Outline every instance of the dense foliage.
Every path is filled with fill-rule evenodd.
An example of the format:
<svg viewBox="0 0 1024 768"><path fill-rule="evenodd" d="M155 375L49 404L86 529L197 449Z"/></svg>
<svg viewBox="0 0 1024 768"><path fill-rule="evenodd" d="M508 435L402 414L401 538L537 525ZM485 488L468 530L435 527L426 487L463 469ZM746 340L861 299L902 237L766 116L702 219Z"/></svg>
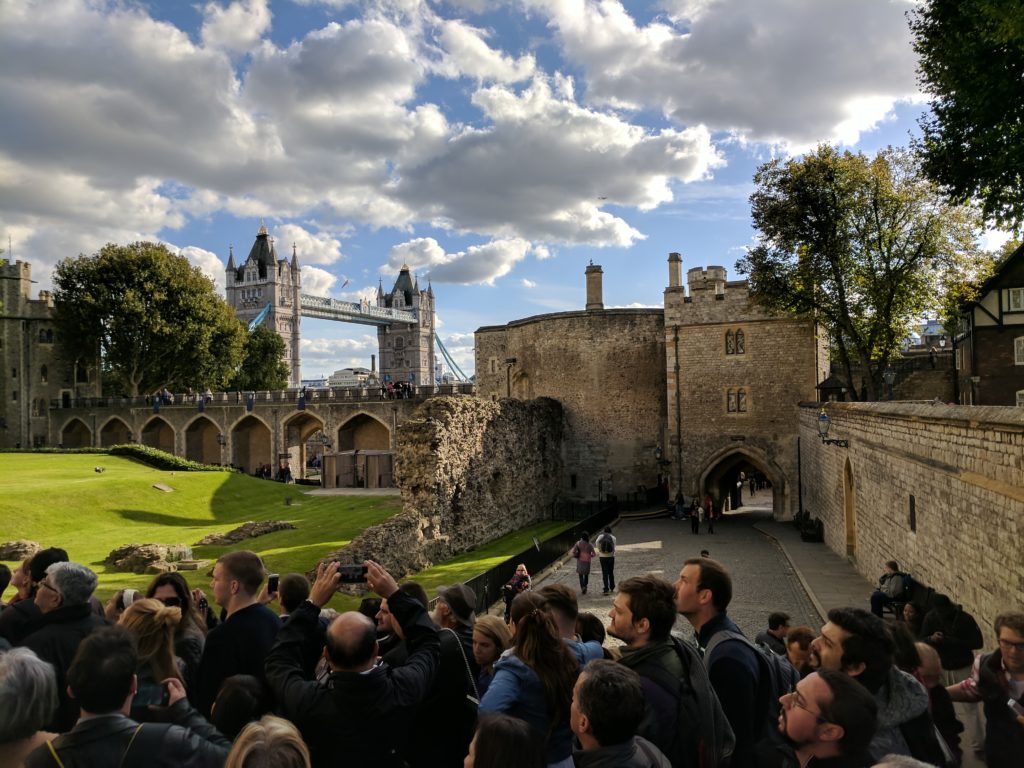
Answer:
<svg viewBox="0 0 1024 768"><path fill-rule="evenodd" d="M289 367L283 360L285 345L283 339L276 333L260 324L246 337L241 364L228 386L228 390L247 391L258 391L282 389L288 386Z"/></svg>

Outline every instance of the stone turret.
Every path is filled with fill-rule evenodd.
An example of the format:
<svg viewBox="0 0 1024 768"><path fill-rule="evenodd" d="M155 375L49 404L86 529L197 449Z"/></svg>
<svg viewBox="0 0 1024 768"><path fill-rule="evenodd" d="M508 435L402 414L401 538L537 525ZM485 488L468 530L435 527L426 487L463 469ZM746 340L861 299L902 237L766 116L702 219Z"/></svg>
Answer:
<svg viewBox="0 0 1024 768"><path fill-rule="evenodd" d="M434 336L435 325L434 296L431 289L421 290L408 265L403 264L392 290L385 294L381 283L378 288L377 306L413 312L418 321L414 324L402 323L380 327L378 331L380 358L380 373L382 381L395 383L405 381L417 386L434 383L435 367Z"/></svg>
<svg viewBox="0 0 1024 768"><path fill-rule="evenodd" d="M586 280L587 300L585 309L588 311L599 311L604 309L603 302L603 272L600 265L594 265L592 260L585 270Z"/></svg>

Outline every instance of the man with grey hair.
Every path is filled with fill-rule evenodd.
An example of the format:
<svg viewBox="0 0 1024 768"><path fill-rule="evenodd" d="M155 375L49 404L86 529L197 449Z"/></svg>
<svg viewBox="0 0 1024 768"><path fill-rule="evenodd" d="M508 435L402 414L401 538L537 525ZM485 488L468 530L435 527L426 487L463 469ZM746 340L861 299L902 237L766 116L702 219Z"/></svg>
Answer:
<svg viewBox="0 0 1024 768"><path fill-rule="evenodd" d="M31 751L54 736L41 730L51 718L57 706L56 679L52 665L39 659L34 652L26 648L17 648L0 654L0 712L4 713L0 720L0 766L20 766Z"/></svg>
<svg viewBox="0 0 1024 768"><path fill-rule="evenodd" d="M34 624L34 629L22 640L21 645L33 650L39 658L52 664L56 674L59 706L47 729L57 732L69 731L74 725L78 714L77 707L67 694L67 672L82 640L98 628L105 625L104 619L93 613L89 602L97 583L96 573L81 564L70 562L56 562L48 567L35 596L35 602L42 615Z"/></svg>

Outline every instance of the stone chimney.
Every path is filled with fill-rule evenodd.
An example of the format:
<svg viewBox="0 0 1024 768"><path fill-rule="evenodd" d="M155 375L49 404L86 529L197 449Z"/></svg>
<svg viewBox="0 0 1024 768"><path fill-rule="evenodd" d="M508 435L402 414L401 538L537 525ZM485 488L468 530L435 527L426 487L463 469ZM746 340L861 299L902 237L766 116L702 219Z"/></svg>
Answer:
<svg viewBox="0 0 1024 768"><path fill-rule="evenodd" d="M375 354L371 354L371 373L374 374L376 373L376 356Z"/></svg>
<svg viewBox="0 0 1024 768"><path fill-rule="evenodd" d="M587 267L585 271L586 277L586 288L587 294L586 311L598 311L603 310L603 288L602 284L603 276L602 266L594 265L592 261Z"/></svg>
<svg viewBox="0 0 1024 768"><path fill-rule="evenodd" d="M669 288L677 288L682 286L682 262L681 255L677 252L671 252L668 259L669 267Z"/></svg>

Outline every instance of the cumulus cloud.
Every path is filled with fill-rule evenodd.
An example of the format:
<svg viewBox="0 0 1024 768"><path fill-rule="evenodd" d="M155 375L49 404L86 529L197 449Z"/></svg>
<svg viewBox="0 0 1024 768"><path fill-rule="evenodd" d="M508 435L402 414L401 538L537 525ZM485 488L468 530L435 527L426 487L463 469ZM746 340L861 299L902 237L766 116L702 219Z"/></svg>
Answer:
<svg viewBox="0 0 1024 768"><path fill-rule="evenodd" d="M900 100L917 98L914 56L904 12L913 5L909 0L865 0L855 3L798 0L663 0L662 7L668 12L645 25L637 24L619 0L527 0L527 6L546 16L571 59L584 68L589 101L618 107L659 109L682 125L706 124L714 130L732 131L748 139L801 147L825 139L850 141L872 126Z"/></svg>
<svg viewBox="0 0 1024 768"><path fill-rule="evenodd" d="M300 342L300 352L304 377L328 375L339 369L350 367L370 367L371 355L377 354L378 346L376 335L366 334L348 338L303 338Z"/></svg>
<svg viewBox="0 0 1024 768"><path fill-rule="evenodd" d="M571 79L536 77L522 92L498 85L478 90L472 99L490 121L489 129L466 127L428 162L402 168L396 194L422 216L441 226L540 241L629 246L644 236L619 216L601 209L605 203L648 210L672 199L671 182L699 180L722 162L703 127L651 132L609 113L587 109L574 102Z"/></svg>
<svg viewBox="0 0 1024 768"><path fill-rule="evenodd" d="M320 268L311 266L302 267L301 273L302 287L303 293L319 296L327 296L332 288L336 283L338 279L336 276Z"/></svg>
<svg viewBox="0 0 1024 768"><path fill-rule="evenodd" d="M204 20L201 31L201 35L204 45L214 48L220 48L233 53L245 52L258 43L265 32L269 30L272 16L266 0L239 0L226 6L213 2L207 3L203 9Z"/></svg>
<svg viewBox="0 0 1024 768"><path fill-rule="evenodd" d="M532 289L537 287L537 283L531 280L523 278L520 282L523 288Z"/></svg>
<svg viewBox="0 0 1024 768"><path fill-rule="evenodd" d="M214 253L196 246L188 246L178 249L173 246L169 247L188 259L193 265L197 267L208 277L213 281L216 289L222 296L225 292L226 264Z"/></svg>
<svg viewBox="0 0 1024 768"><path fill-rule="evenodd" d="M307 264L332 264L341 258L341 244L339 240L327 233L321 232L314 233L296 224L284 224L274 228L273 234L276 238L279 252L281 256L291 256L293 244L301 267Z"/></svg>
<svg viewBox="0 0 1024 768"><path fill-rule="evenodd" d="M394 274L405 264L418 273L427 275L433 282L467 284L493 284L496 279L508 273L516 263L524 259L530 248L529 242L516 238L495 240L485 244L472 246L463 251L448 254L435 239L427 237L410 240L395 246L390 251L388 261L383 269Z"/></svg>
<svg viewBox="0 0 1024 768"><path fill-rule="evenodd" d="M464 75L482 81L512 83L528 79L535 71L535 58L528 54L515 58L491 47L486 42L487 32L459 20L450 20L441 22L439 42L447 54L441 70L450 76Z"/></svg>

